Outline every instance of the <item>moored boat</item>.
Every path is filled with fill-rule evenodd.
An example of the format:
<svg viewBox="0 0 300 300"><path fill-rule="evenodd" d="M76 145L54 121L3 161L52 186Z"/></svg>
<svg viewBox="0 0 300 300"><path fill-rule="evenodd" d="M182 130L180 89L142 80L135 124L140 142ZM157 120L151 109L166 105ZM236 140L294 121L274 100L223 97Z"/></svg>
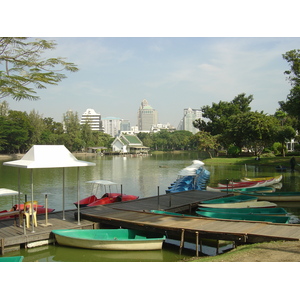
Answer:
<svg viewBox="0 0 300 300"><path fill-rule="evenodd" d="M198 207L198 210L205 211L215 212L226 213L243 213L252 214L250 213L257 214L276 215L287 215L287 211L283 208L279 207L265 208L255 208L251 207L247 208L228 208L208 207Z"/></svg>
<svg viewBox="0 0 300 300"><path fill-rule="evenodd" d="M246 221L258 221L262 222L283 223L288 223L289 219L289 216L283 216L269 215L257 214L237 213L227 213L215 212L201 211L197 210L196 212L198 216L210 218L221 219L237 220Z"/></svg>
<svg viewBox="0 0 300 300"><path fill-rule="evenodd" d="M221 190L219 191L226 192L231 192L235 194L241 194L243 192L252 192L267 193L271 193L276 191L276 188L272 186L268 186L270 187L259 187L241 188L227 189Z"/></svg>
<svg viewBox="0 0 300 300"><path fill-rule="evenodd" d="M179 216L194 217L191 215L184 214L172 212L159 210L150 210L151 213L153 213L167 215L175 216Z"/></svg>
<svg viewBox="0 0 300 300"><path fill-rule="evenodd" d="M117 202L134 200L139 198L138 196L132 195L128 195L121 193L112 193L111 191L112 187L116 187L117 185L118 184L111 181L105 180L95 180L91 181L86 182L92 184L92 189L91 196L89 196L79 201L79 203L80 207L93 206L102 205ZM102 190L104 193L101 197L97 197L98 191L98 190ZM78 207L78 201L73 204L77 207Z"/></svg>
<svg viewBox="0 0 300 300"><path fill-rule="evenodd" d="M260 200L269 200L275 202L287 202L292 201L290 202L300 201L300 192L284 192L264 193L260 193L246 192L241 193L244 195L255 196Z"/></svg>
<svg viewBox="0 0 300 300"><path fill-rule="evenodd" d="M270 186L274 184L279 183L282 179L282 175L280 175L266 180L262 180L246 181L242 180L239 182L234 182L232 181L227 184L218 184L218 187L229 187L233 188L242 187L246 187L250 186L255 187L265 187Z"/></svg>
<svg viewBox="0 0 300 300"><path fill-rule="evenodd" d="M24 256L12 256L8 257L0 257L0 262L22 262L24 258Z"/></svg>
<svg viewBox="0 0 300 300"><path fill-rule="evenodd" d="M274 186L262 187L251 187L253 186L248 187L238 188L233 188L229 187L227 188L217 187L215 188L206 186L208 191L223 192L231 192L235 194L240 194L241 192L245 192L249 191L254 192L263 192L268 193L275 192L276 188Z"/></svg>
<svg viewBox="0 0 300 300"><path fill-rule="evenodd" d="M252 178L246 177L242 178L241 181L259 181L272 180L276 179L274 180L279 181L275 183L281 182L280 181L282 180L282 175L278 175L280 176L276 176L272 177L274 176L262 177L256 177Z"/></svg>
<svg viewBox="0 0 300 300"><path fill-rule="evenodd" d="M227 203L231 203L248 202L257 201L258 198L253 195L254 196L242 195L236 195L238 196L226 197L215 199L203 201L202 203L207 204L214 204Z"/></svg>
<svg viewBox="0 0 300 300"><path fill-rule="evenodd" d="M206 184L209 180L210 176L210 172L204 168L204 164L203 162L198 160L194 160L192 165L189 166L179 171L177 179L174 181L166 191L166 193L173 193L192 190L205 190L206 188Z"/></svg>
<svg viewBox="0 0 300 300"><path fill-rule="evenodd" d="M157 250L162 249L162 245L166 237L156 233L146 232L128 229L69 229L65 230L53 230L57 243L62 245L72 247L101 250Z"/></svg>
<svg viewBox="0 0 300 300"><path fill-rule="evenodd" d="M198 204L198 207L209 207L228 208L263 208L276 207L277 205L277 204L267 201L249 201L245 202L230 203L210 204L206 204L204 203Z"/></svg>

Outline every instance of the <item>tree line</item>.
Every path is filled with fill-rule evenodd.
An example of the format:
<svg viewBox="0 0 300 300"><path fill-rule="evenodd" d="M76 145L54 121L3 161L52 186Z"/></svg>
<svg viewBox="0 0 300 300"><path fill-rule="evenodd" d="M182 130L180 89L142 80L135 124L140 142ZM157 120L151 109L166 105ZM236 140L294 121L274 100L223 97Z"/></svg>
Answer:
<svg viewBox="0 0 300 300"><path fill-rule="evenodd" d="M86 150L89 147L110 147L113 140L111 136L105 133L92 131L88 123L81 125L78 114L70 111L63 115L63 122L57 122L49 117L44 117L34 110L29 113L14 110L10 110L7 102L3 101L0 105L0 153L24 153L30 149L33 145L65 145L69 150L73 152Z"/></svg>

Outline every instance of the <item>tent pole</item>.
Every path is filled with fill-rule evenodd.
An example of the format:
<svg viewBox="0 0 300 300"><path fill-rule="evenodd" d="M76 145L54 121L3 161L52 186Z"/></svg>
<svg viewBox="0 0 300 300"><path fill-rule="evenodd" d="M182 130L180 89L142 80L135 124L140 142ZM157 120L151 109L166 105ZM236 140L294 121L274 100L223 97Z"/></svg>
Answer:
<svg viewBox="0 0 300 300"><path fill-rule="evenodd" d="M65 220L65 168L63 168L63 220Z"/></svg>
<svg viewBox="0 0 300 300"><path fill-rule="evenodd" d="M31 169L31 205L32 221L32 233L34 233L35 232L34 227L34 212L33 214L34 209L33 202L33 169Z"/></svg>
<svg viewBox="0 0 300 300"><path fill-rule="evenodd" d="M78 225L82 225L80 223L80 211L79 196L79 167L77 167L77 195L78 211Z"/></svg>

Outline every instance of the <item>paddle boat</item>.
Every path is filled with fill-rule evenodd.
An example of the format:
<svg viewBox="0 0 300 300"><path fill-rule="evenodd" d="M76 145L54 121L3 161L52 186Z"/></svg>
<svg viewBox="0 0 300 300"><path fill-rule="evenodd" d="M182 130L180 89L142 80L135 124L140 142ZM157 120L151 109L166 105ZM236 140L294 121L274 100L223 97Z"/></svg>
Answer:
<svg viewBox="0 0 300 300"><path fill-rule="evenodd" d="M257 200L270 200L274 202L293 202L300 201L300 192L284 192L264 193L256 193L250 192L246 191L248 192L242 192L243 195L255 196L259 199Z"/></svg>
<svg viewBox="0 0 300 300"><path fill-rule="evenodd" d="M22 212L24 209L24 204L19 204L21 205L16 204L9 210L4 210L0 211L0 219L8 219L17 217L12 215L10 216L5 216L9 214L6 213L13 212L18 212L16 211ZM45 214L46 212L46 208L42 205L38 205L37 208L37 214ZM48 207L47 212L50 213L54 212L55 209L49 208Z"/></svg>
<svg viewBox="0 0 300 300"><path fill-rule="evenodd" d="M222 203L218 204L214 203L212 204L208 204L204 203L198 204L198 207L209 207L228 208L269 208L278 206L275 203L267 201L244 201L246 202L227 203Z"/></svg>
<svg viewBox="0 0 300 300"><path fill-rule="evenodd" d="M116 187L117 185L118 184L111 181L105 180L94 180L92 181L87 181L87 183L92 184L92 189L91 196L85 198L79 201L80 207L94 206L107 204L117 202L134 200L140 198L137 196L132 195L128 195L121 193L112 193L111 191L112 187ZM104 190L104 194L100 197L97 197L98 192L99 188L103 192ZM78 207L78 201L73 204L77 207Z"/></svg>
<svg viewBox="0 0 300 300"><path fill-rule="evenodd" d="M204 168L204 164L203 162L198 160L194 160L192 165L189 166L179 171L177 179L172 183L171 184L166 191L166 193L173 193L192 190L205 190L206 188L206 184L209 180L210 176L210 172Z"/></svg>
<svg viewBox="0 0 300 300"><path fill-rule="evenodd" d="M52 230L52 232L55 236L56 241L61 245L72 247L101 250L160 250L166 238L165 236L160 234L129 229L62 229L60 230Z"/></svg>

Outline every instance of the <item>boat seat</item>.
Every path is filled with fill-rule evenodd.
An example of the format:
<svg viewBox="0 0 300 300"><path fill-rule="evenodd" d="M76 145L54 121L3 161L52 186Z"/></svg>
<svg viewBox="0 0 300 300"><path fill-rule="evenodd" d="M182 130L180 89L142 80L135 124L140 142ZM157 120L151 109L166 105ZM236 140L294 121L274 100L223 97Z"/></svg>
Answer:
<svg viewBox="0 0 300 300"><path fill-rule="evenodd" d="M24 210L23 214L25 215L26 219L26 224L27 228L29 228L30 220L30 216L34 216L33 217L34 226L37 227L37 219L36 215L37 213L38 203L37 201L33 201L33 205L31 201L29 201L24 203Z"/></svg>

